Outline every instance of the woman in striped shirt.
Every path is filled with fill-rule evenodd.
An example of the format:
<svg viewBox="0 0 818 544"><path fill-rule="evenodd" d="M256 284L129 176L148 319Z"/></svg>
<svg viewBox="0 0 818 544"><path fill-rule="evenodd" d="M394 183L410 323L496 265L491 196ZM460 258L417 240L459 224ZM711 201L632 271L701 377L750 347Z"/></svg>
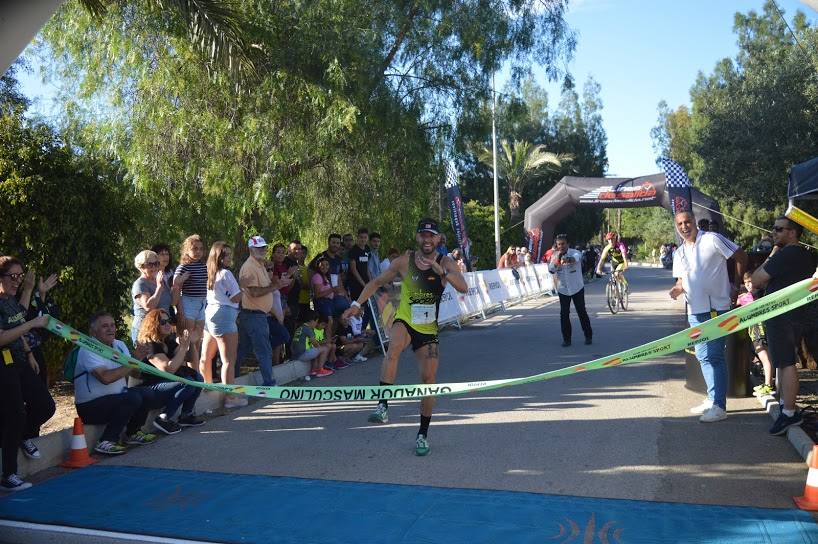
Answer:
<svg viewBox="0 0 818 544"><path fill-rule="evenodd" d="M177 310L177 332L187 330L189 335L191 353L187 364L196 371L195 364L199 361L200 353L199 347L202 339L205 321L205 313L208 277L206 264L203 260L204 254L203 243L200 237L194 234L185 239L181 247L180 264L176 269L173 284L174 304Z"/></svg>

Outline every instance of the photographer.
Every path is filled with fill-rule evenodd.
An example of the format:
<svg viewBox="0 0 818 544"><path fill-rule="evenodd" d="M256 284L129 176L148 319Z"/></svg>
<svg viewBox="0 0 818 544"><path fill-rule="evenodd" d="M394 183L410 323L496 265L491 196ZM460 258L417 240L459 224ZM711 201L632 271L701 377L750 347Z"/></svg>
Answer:
<svg viewBox="0 0 818 544"><path fill-rule="evenodd" d="M558 278L558 292L560 303L560 317L563 340L562 347L567 347L571 345L572 328L569 314L572 300L585 336L585 345L592 343L592 330L589 317L585 307L584 290L584 282L581 269L582 254L578 251L569 248L567 235L561 234L555 238L555 249L549 262L549 271Z"/></svg>

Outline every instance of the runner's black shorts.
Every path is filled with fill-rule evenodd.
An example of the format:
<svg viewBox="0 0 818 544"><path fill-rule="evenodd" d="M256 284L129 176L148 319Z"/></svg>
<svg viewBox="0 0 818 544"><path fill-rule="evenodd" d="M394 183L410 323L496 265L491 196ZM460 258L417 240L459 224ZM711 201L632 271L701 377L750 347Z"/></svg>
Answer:
<svg viewBox="0 0 818 544"><path fill-rule="evenodd" d="M407 323L401 319L395 319L393 323L399 323L403 324L409 334L413 351L416 351L425 346L431 344L439 344L439 338L435 333L434 335L421 333L415 330Z"/></svg>

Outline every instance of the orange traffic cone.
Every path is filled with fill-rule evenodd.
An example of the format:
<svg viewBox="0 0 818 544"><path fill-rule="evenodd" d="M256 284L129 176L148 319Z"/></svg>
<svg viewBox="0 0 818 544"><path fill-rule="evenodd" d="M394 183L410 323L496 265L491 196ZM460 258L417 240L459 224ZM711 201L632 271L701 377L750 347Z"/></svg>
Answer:
<svg viewBox="0 0 818 544"><path fill-rule="evenodd" d="M797 506L801 509L811 511L818 511L818 445L814 445L809 460L809 469L807 479L803 496L793 498Z"/></svg>
<svg viewBox="0 0 818 544"><path fill-rule="evenodd" d="M80 417L75 417L72 440L71 441L71 449L69 457L66 461L60 464L61 467L70 468L82 468L95 463L98 461L90 456L88 452L82 421Z"/></svg>

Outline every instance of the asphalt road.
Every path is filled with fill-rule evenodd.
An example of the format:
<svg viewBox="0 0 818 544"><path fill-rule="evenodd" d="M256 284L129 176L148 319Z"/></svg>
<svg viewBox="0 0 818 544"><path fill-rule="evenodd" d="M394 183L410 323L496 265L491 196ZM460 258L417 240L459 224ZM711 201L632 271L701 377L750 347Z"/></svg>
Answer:
<svg viewBox="0 0 818 544"><path fill-rule="evenodd" d="M256 401L246 408L118 458L104 460L106 464L366 482L408 484L657 501L792 508L791 497L802 493L806 474L804 464L785 439L766 434L770 421L754 399L729 399L727 421L702 425L687 409L701 401L701 396L684 388L684 360L679 353L655 360L479 394L439 399L430 431L431 455L420 459L412 453L419 419L417 401L390 401L390 422L384 426L366 423L373 403L293 403ZM666 294L672 282L667 270L634 268L630 272L632 291L630 311L610 316L602 298L603 280L586 286L588 307L594 330L594 345L583 346L580 327L574 316L574 346L562 349L559 328L559 306L554 299L543 298L513 307L482 322L442 333L439 382L455 382L525 376L593 359L675 332L685 326L682 303L671 301ZM304 386L374 384L378 381L380 359L374 359ZM417 367L410 352L401 361L398 383L418 383Z"/></svg>

